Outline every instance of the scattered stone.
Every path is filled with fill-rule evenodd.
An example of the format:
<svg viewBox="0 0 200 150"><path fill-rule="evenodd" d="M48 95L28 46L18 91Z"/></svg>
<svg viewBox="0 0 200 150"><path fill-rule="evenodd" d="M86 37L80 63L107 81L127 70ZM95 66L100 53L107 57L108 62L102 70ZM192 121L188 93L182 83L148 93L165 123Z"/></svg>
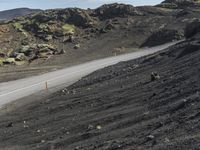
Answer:
<svg viewBox="0 0 200 150"><path fill-rule="evenodd" d="M157 73L153 72L151 74L151 81L154 81L160 79L160 77Z"/></svg>
<svg viewBox="0 0 200 150"><path fill-rule="evenodd" d="M69 35L69 36L63 38L63 42L68 42L72 43L76 40L75 39L73 35Z"/></svg>
<svg viewBox="0 0 200 150"><path fill-rule="evenodd" d="M17 53L16 56L15 60L18 61L22 61L26 60L26 55L25 57L24 53Z"/></svg>
<svg viewBox="0 0 200 150"><path fill-rule="evenodd" d="M41 143L45 143L46 141L45 140L41 140Z"/></svg>
<svg viewBox="0 0 200 150"><path fill-rule="evenodd" d="M90 130L94 129L94 126L90 124L88 126L88 130Z"/></svg>
<svg viewBox="0 0 200 150"><path fill-rule="evenodd" d="M166 137L164 141L167 143L169 143L171 141Z"/></svg>
<svg viewBox="0 0 200 150"><path fill-rule="evenodd" d="M80 48L80 44L76 44L74 47L75 49L79 49Z"/></svg>
<svg viewBox="0 0 200 150"><path fill-rule="evenodd" d="M102 126L101 125L97 125L96 128L96 129L101 130L102 128Z"/></svg>
<svg viewBox="0 0 200 150"><path fill-rule="evenodd" d="M65 54L67 52L63 49L61 49L59 53L60 54Z"/></svg>
<svg viewBox="0 0 200 150"><path fill-rule="evenodd" d="M148 111L143 113L145 114L143 115L149 115L151 113Z"/></svg>
<svg viewBox="0 0 200 150"><path fill-rule="evenodd" d="M72 94L75 95L76 94L76 90L72 90Z"/></svg>
<svg viewBox="0 0 200 150"><path fill-rule="evenodd" d="M101 28L100 31L100 33L107 33L107 31L103 28Z"/></svg>
<svg viewBox="0 0 200 150"><path fill-rule="evenodd" d="M23 127L26 128L30 127L28 126L26 121L22 122L24 123Z"/></svg>
<svg viewBox="0 0 200 150"><path fill-rule="evenodd" d="M75 150L79 150L80 148L81 147L77 146L76 145Z"/></svg>
<svg viewBox="0 0 200 150"><path fill-rule="evenodd" d="M10 123L6 126L8 128L13 127L13 123L12 122Z"/></svg>
<svg viewBox="0 0 200 150"><path fill-rule="evenodd" d="M46 41L49 41L53 39L53 36L51 35L47 35L45 38Z"/></svg>
<svg viewBox="0 0 200 150"><path fill-rule="evenodd" d="M149 135L145 138L147 138L147 140L151 140L155 139L155 136L151 135Z"/></svg>

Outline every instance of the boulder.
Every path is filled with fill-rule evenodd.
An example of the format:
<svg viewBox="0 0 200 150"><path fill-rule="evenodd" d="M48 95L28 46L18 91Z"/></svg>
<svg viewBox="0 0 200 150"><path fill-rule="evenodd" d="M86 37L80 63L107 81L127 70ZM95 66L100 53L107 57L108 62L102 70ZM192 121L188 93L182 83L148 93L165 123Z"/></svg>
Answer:
<svg viewBox="0 0 200 150"><path fill-rule="evenodd" d="M67 52L63 49L62 48L59 52L59 54L65 54Z"/></svg>
<svg viewBox="0 0 200 150"><path fill-rule="evenodd" d="M38 58L47 58L51 55L53 54L51 53L45 52L47 53L43 52L38 54Z"/></svg>
<svg viewBox="0 0 200 150"><path fill-rule="evenodd" d="M74 42L75 39L73 35L68 35L70 36L66 36L63 38L63 42L70 42L70 43Z"/></svg>
<svg viewBox="0 0 200 150"><path fill-rule="evenodd" d="M94 24L96 24L94 19L90 16L86 10L79 9L75 8L75 9L73 8L68 10L70 11L69 12L70 16L67 21L68 22L71 24L72 24L79 27L87 28L88 27L92 27L96 25Z"/></svg>
<svg viewBox="0 0 200 150"><path fill-rule="evenodd" d="M57 51L54 47L53 45L49 44L37 44L33 46L39 49L41 49L39 51L42 49L47 49L53 51Z"/></svg>
<svg viewBox="0 0 200 150"><path fill-rule="evenodd" d="M34 51L35 48L30 45L24 45L26 46L22 46L22 47L19 51L20 53L24 53L26 56L30 57L34 54L32 53L36 53Z"/></svg>
<svg viewBox="0 0 200 150"><path fill-rule="evenodd" d="M7 59L3 60L3 64L8 64L11 65L9 64L15 65L16 64L15 59L16 58L5 58Z"/></svg>
<svg viewBox="0 0 200 150"><path fill-rule="evenodd" d="M17 53L15 59L17 61L22 61L26 60L26 57L24 53Z"/></svg>
<svg viewBox="0 0 200 150"><path fill-rule="evenodd" d="M66 24L62 26L64 36L65 35L74 35L75 31L75 26L70 24Z"/></svg>
<svg viewBox="0 0 200 150"><path fill-rule="evenodd" d="M160 79L160 77L156 72L152 72L151 75L151 81L154 81Z"/></svg>
<svg viewBox="0 0 200 150"><path fill-rule="evenodd" d="M80 48L80 44L76 44L74 47L75 49L79 49Z"/></svg>
<svg viewBox="0 0 200 150"><path fill-rule="evenodd" d="M34 44L30 45L22 46L22 49L18 52L22 53L26 54L24 55L31 58L36 58L34 57L38 55L40 58L40 52L42 56L47 55L52 55L58 53L58 50L53 47L55 46L48 44Z"/></svg>
<svg viewBox="0 0 200 150"><path fill-rule="evenodd" d="M53 36L51 35L47 35L44 39L45 41L49 41L53 39Z"/></svg>

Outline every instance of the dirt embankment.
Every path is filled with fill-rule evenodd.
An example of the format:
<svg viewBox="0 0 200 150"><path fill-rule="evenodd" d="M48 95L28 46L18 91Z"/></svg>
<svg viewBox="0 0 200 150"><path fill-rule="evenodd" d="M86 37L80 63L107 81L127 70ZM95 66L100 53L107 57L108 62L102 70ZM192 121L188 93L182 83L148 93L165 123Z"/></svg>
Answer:
<svg viewBox="0 0 200 150"><path fill-rule="evenodd" d="M200 35L196 34L192 39L188 40L156 54L132 61L119 63L119 64L97 71L81 80L73 85L61 91L41 99L4 115L0 116L0 148L5 150L10 148L13 149L46 150L50 149L63 150L111 150L118 149L131 150L135 149L174 150L185 149L183 150L194 149L199 149L200 132L199 125L200 114L199 109L200 103L200 58ZM29 99L35 100L31 96Z"/></svg>

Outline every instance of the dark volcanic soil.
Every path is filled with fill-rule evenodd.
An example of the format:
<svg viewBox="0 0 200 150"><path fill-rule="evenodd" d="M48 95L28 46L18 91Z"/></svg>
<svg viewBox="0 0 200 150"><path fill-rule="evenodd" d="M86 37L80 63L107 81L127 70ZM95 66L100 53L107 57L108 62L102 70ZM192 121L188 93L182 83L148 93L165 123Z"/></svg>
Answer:
<svg viewBox="0 0 200 150"><path fill-rule="evenodd" d="M193 39L176 45L159 53L135 60L118 64L96 72L84 78L78 82L62 91L53 94L6 114L0 116L0 145L1 149L24 150L83 150L132 150L136 149L173 150L187 149L195 150L200 149L200 98L199 94L200 86L200 36L196 35ZM160 78L151 82L151 73L156 71ZM30 99L35 100L31 97Z"/></svg>

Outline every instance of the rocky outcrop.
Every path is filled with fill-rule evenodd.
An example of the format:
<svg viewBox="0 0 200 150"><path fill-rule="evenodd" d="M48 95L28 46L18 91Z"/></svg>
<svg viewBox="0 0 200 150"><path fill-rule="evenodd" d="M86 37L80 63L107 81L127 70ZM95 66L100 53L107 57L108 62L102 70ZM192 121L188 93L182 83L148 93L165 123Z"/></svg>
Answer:
<svg viewBox="0 0 200 150"><path fill-rule="evenodd" d="M84 27L82 28L91 27L94 25L95 25L95 21L93 19L86 10L78 9L69 9L69 11L70 17L66 20L65 21L71 24L74 24L75 26Z"/></svg>
<svg viewBox="0 0 200 150"><path fill-rule="evenodd" d="M165 1L158 5L157 6L168 8L174 8L172 9L177 8L184 8L188 7L195 6L199 5L199 0L165 0Z"/></svg>
<svg viewBox="0 0 200 150"><path fill-rule="evenodd" d="M41 58L47 58L52 55L58 54L62 54L52 45L48 44L32 44L28 45L23 45L20 49L16 50L19 52L14 52L13 50L8 53L4 53L1 49L0 58L0 65L7 65L11 64L15 65L22 64L22 62L28 61L30 62L34 60L34 59Z"/></svg>
<svg viewBox="0 0 200 150"><path fill-rule="evenodd" d="M20 27L25 30L29 32L33 33L42 40L49 41L55 38L64 36L69 33L70 34L74 34L75 32L75 27L84 28L82 29L87 28L94 27L97 23L87 10L80 9L76 8L68 8L70 9L52 10L47 10L47 11L30 16L25 19L27 21L19 21Z"/></svg>
<svg viewBox="0 0 200 150"><path fill-rule="evenodd" d="M33 45L28 45L22 46L22 48L18 51L22 54L23 54L31 60L31 61L37 58L46 58L51 55L58 54L58 50L55 48L54 47L54 46L47 44L31 44ZM17 59L17 56L16 57Z"/></svg>
<svg viewBox="0 0 200 150"><path fill-rule="evenodd" d="M124 17L129 15L134 16L142 15L142 12L141 12L136 8L130 5L128 5L113 3L115 4L104 5L100 7L94 11L94 15L99 17L99 18L103 20L112 18L117 17Z"/></svg>

